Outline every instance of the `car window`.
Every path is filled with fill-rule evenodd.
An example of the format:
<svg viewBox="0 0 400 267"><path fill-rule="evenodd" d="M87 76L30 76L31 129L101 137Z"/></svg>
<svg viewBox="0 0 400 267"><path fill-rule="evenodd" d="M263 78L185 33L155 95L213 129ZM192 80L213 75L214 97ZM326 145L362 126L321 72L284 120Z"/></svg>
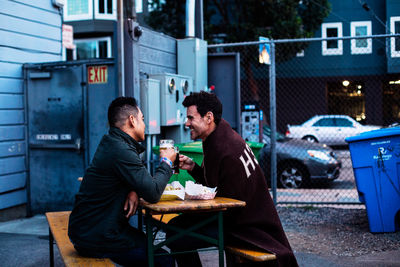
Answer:
<svg viewBox="0 0 400 267"><path fill-rule="evenodd" d="M336 118L336 126L341 127L352 127L353 125L353 123L349 120L345 118Z"/></svg>
<svg viewBox="0 0 400 267"><path fill-rule="evenodd" d="M270 138L271 136L271 129L266 125L264 125L263 128L263 133L266 137ZM276 132L276 137L277 141L284 140L285 138L286 137L282 134L278 132Z"/></svg>
<svg viewBox="0 0 400 267"><path fill-rule="evenodd" d="M319 120L313 124L313 126L322 127L330 127L335 126L335 124L333 118L323 118Z"/></svg>

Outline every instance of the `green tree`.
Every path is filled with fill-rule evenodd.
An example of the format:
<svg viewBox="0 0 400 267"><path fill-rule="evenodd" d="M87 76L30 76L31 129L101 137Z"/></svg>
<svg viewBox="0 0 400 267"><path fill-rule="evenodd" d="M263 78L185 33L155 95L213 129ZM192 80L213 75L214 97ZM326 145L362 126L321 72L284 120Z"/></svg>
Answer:
<svg viewBox="0 0 400 267"><path fill-rule="evenodd" d="M225 35L224 42L232 42L251 41L258 40L258 36L263 36L275 39L288 39L312 37L330 11L330 5L328 0L219 0L204 0L204 20L205 38L210 43L214 42L216 36ZM156 30L163 32L176 38L181 38L185 37L185 0L153 0L152 5L154 10L150 13L146 20L149 26Z"/></svg>

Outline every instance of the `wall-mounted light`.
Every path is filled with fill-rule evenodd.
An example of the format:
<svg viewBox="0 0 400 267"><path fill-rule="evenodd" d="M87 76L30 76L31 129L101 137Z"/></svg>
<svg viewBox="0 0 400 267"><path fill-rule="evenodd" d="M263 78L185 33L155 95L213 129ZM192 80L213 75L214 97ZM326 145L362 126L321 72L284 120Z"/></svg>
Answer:
<svg viewBox="0 0 400 267"><path fill-rule="evenodd" d="M143 30L139 25L138 23L129 18L127 20L128 31L129 35L132 40L137 42L142 35L143 34Z"/></svg>
<svg viewBox="0 0 400 267"><path fill-rule="evenodd" d="M344 80L342 83L343 86L347 87L350 83L348 80Z"/></svg>
<svg viewBox="0 0 400 267"><path fill-rule="evenodd" d="M55 6L60 7L58 8L63 8L63 7L65 4L65 0L52 0L52 4Z"/></svg>

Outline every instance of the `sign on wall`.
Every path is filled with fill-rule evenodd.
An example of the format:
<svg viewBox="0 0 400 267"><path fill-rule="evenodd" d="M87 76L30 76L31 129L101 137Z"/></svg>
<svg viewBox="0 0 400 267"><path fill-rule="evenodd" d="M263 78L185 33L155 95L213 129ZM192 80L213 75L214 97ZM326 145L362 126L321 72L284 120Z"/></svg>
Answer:
<svg viewBox="0 0 400 267"><path fill-rule="evenodd" d="M64 24L62 26L62 43L63 47L67 48L68 49L74 49L75 47L75 45L73 43L73 26Z"/></svg>
<svg viewBox="0 0 400 267"><path fill-rule="evenodd" d="M96 84L107 83L108 77L108 68L106 65L103 65L99 66L89 66L88 69L88 83L91 84Z"/></svg>

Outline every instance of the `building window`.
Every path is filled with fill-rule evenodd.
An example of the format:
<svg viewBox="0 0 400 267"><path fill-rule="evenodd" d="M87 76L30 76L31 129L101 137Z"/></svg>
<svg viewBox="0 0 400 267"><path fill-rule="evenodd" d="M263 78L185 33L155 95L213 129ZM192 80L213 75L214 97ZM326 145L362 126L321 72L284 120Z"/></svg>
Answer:
<svg viewBox="0 0 400 267"><path fill-rule="evenodd" d="M86 20L89 20L93 18L93 13L92 0L66 0L66 4L64 8L64 21Z"/></svg>
<svg viewBox="0 0 400 267"><path fill-rule="evenodd" d="M66 60L78 60L94 58L108 58L112 57L111 42L111 37L101 37L103 38L80 39L75 39L74 44L75 42L76 48L73 50L66 50L65 54L66 56Z"/></svg>
<svg viewBox="0 0 400 267"><path fill-rule="evenodd" d="M327 41L322 41L322 55L342 55L343 53L343 41L341 40L329 40ZM342 23L323 23L322 26L322 38L333 37L342 37Z"/></svg>
<svg viewBox="0 0 400 267"><path fill-rule="evenodd" d="M383 106L383 121L384 125L400 124L400 80L398 78L388 82L387 81L383 83L383 103L385 103Z"/></svg>
<svg viewBox="0 0 400 267"><path fill-rule="evenodd" d="M95 18L98 19L105 19L116 20L117 18L116 4L116 0L95 0Z"/></svg>
<svg viewBox="0 0 400 267"><path fill-rule="evenodd" d="M143 11L143 0L136 0L135 3L135 7L136 13L142 13Z"/></svg>
<svg viewBox="0 0 400 267"><path fill-rule="evenodd" d="M352 117L360 123L364 123L366 119L365 106L365 87L363 81L345 81L339 81L335 82L327 82L328 108L328 114L346 114Z"/></svg>
<svg viewBox="0 0 400 267"><path fill-rule="evenodd" d="M351 54L371 54L372 52L372 40L373 39L370 38L366 39L352 39L351 42ZM358 22L351 22L351 36L363 36L372 35L371 25L371 21L360 21Z"/></svg>
<svg viewBox="0 0 400 267"><path fill-rule="evenodd" d="M155 9L160 10L161 10L161 6L166 4L166 0L159 0L159 2L152 0L148 0L148 12L151 12L157 10Z"/></svg>
<svg viewBox="0 0 400 267"><path fill-rule="evenodd" d="M391 37L391 57L400 57L400 38L396 37ZM390 29L391 33L396 34L400 33L400 17L398 16L394 17L391 17L390 20Z"/></svg>

